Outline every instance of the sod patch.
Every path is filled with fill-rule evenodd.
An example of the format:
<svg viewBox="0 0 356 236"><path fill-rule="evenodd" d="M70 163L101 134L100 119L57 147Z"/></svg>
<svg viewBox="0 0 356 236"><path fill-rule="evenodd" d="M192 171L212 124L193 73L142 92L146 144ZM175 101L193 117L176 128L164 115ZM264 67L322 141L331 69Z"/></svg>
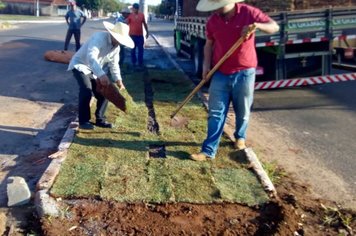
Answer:
<svg viewBox="0 0 356 236"><path fill-rule="evenodd" d="M65 161L51 191L52 195L64 198L69 197L81 198L86 197L92 197L123 202L148 202L155 203L178 202L203 203L222 202L231 202L254 205L266 202L268 198L257 178L245 165L244 160L233 150L231 141L223 137L215 160L206 162L195 162L188 159L191 153L199 152L202 143L206 136L207 113L201 102L195 97L183 107L179 114L187 118L189 122L186 126L179 128L172 127L170 115L178 105L191 91L193 87L190 81L185 81L179 71L149 70L145 72L137 72L127 75L124 80L127 91L122 93L127 99L129 110L126 115L110 104L107 113L108 120L114 123L115 127L111 129L96 128L91 131L78 131ZM147 126L148 122L148 110L145 105L144 82L148 76L151 83L154 109L159 128L158 134L150 132ZM149 147L165 145L166 158L149 158Z"/></svg>

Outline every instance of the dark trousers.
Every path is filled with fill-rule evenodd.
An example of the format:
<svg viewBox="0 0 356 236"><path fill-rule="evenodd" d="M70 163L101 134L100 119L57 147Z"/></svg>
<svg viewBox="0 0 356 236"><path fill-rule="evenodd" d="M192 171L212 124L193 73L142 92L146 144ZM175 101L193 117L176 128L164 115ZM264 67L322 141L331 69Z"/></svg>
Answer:
<svg viewBox="0 0 356 236"><path fill-rule="evenodd" d="M95 115L97 122L104 122L106 117L105 118L105 114L108 104L108 100L106 99L100 94L96 92L96 82L94 78L90 75L86 75L79 71L75 69L72 70L74 76L78 83L79 87L79 110L78 108L79 116L79 123L81 124L89 121L91 117L90 110L90 101L92 97L92 92L97 100Z"/></svg>
<svg viewBox="0 0 356 236"><path fill-rule="evenodd" d="M120 56L119 63L120 67L122 67L125 59L125 47L121 45L120 46L120 50L119 54Z"/></svg>
<svg viewBox="0 0 356 236"><path fill-rule="evenodd" d="M143 49L144 41L144 37L142 36L136 36L132 35L130 36L134 42L134 47L131 51L131 60L133 65L135 65L137 61L136 52L137 49L138 51L138 63L141 67L143 64L143 55L144 47Z"/></svg>
<svg viewBox="0 0 356 236"><path fill-rule="evenodd" d="M64 50L68 50L68 46L71 39L72 35L74 35L76 47L76 51L78 51L80 47L80 39L81 33L80 29L68 29L67 32L65 40Z"/></svg>

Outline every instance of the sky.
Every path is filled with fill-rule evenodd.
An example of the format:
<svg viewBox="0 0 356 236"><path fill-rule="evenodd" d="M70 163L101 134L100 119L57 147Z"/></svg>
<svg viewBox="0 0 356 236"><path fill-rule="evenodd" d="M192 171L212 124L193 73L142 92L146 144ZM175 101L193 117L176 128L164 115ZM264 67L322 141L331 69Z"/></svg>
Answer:
<svg viewBox="0 0 356 236"><path fill-rule="evenodd" d="M147 4L150 5L159 5L161 2L161 0L146 0ZM131 4L135 3L139 3L139 0L123 0L123 2L131 3Z"/></svg>

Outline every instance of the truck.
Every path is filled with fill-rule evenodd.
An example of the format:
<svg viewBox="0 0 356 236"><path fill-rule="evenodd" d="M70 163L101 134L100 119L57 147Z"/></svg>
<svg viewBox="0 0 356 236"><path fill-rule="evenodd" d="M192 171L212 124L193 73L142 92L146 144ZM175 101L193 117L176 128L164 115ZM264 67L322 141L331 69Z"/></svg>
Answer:
<svg viewBox="0 0 356 236"><path fill-rule="evenodd" d="M331 1L335 4L330 6L330 1L316 1L316 6L307 4L309 1L270 1L253 1L247 2L265 11L270 11L266 13L280 25L280 31L272 35L268 35L260 31L255 32L256 49L258 58L258 66L256 72L256 80L255 89L270 89L347 81L356 80L356 73L333 74L332 65L355 65L356 59L355 47L356 33L356 4L349 1ZM174 32L174 44L178 55L188 57L194 61L194 72L197 76L201 76L203 57L203 49L205 42L205 27L209 14L195 11L198 0L176 0L176 12Z"/></svg>

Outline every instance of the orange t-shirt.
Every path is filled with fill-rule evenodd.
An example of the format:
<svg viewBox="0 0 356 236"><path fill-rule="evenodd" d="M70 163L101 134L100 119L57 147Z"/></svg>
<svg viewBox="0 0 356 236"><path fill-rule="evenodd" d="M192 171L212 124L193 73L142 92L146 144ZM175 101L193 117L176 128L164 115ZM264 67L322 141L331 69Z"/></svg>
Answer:
<svg viewBox="0 0 356 236"><path fill-rule="evenodd" d="M129 35L140 36L144 35L143 34L143 26L142 26L145 21L145 17L143 13L139 12L137 14L133 13L130 14L127 19L127 22L129 26Z"/></svg>

